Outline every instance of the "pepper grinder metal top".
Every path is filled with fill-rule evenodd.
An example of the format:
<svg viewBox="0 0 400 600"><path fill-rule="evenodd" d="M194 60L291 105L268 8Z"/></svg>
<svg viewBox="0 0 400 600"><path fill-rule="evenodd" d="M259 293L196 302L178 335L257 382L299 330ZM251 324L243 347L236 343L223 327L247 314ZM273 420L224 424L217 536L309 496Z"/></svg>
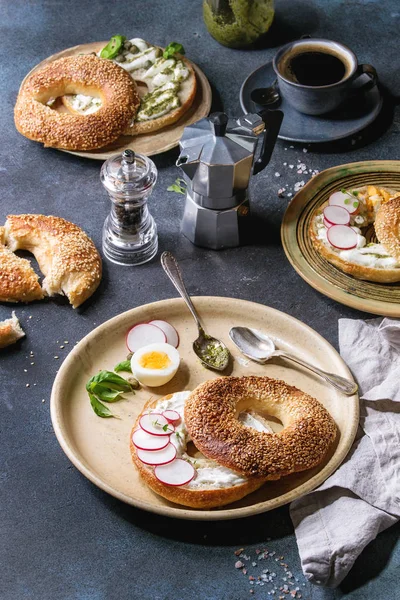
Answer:
<svg viewBox="0 0 400 600"><path fill-rule="evenodd" d="M108 193L111 201L111 211L105 221L103 229L103 250L105 257L116 264L127 265L139 265L151 260L157 252L158 246L157 228L153 218L148 210L147 201L157 180L157 170L153 161L144 155L136 154L131 150L127 149L122 153L107 160L102 166L100 176L101 181Z"/></svg>

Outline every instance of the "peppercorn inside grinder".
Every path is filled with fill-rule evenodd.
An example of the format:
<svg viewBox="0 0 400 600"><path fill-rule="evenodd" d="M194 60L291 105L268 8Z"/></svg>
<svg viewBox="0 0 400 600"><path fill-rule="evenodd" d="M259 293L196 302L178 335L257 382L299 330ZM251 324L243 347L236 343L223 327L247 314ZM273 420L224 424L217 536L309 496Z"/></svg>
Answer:
<svg viewBox="0 0 400 600"><path fill-rule="evenodd" d="M248 114L238 119L229 119L225 113L217 112L185 128L180 143L181 152L176 164L182 170L187 186L186 199L181 231L193 244L207 248L216 249L239 246L244 240L244 233L250 223L249 200L248 188L252 172L254 176L266 167L272 154L283 117L283 113L278 110L265 110L256 114ZM259 157L255 159L256 150L260 140L263 139Z"/></svg>
<svg viewBox="0 0 400 600"><path fill-rule="evenodd" d="M112 157L105 162L101 169L100 178L111 199L111 211L105 221L103 229L102 247L105 256L112 262L122 265L140 265L150 260L156 255L158 247L157 227L148 209L147 202L157 178L157 170L155 164L148 157L135 153L131 150L125 150L122 154Z"/></svg>

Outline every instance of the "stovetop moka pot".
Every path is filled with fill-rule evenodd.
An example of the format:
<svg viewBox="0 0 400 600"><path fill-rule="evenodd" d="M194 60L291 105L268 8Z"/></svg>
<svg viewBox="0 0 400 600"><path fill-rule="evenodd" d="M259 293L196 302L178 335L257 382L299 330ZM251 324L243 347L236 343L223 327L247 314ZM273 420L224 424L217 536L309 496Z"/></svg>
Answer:
<svg viewBox="0 0 400 600"><path fill-rule="evenodd" d="M187 187L184 215L182 223L182 233L193 243L200 246L215 249L238 246L241 242L244 221L249 219L249 204L248 187L252 173L256 175L266 167L271 157L283 117L281 110L267 110L254 114L249 113L238 119L229 119L225 113L217 112L185 128L180 143L181 152L176 164L181 168ZM256 150L262 138L262 144L259 158L255 159Z"/></svg>

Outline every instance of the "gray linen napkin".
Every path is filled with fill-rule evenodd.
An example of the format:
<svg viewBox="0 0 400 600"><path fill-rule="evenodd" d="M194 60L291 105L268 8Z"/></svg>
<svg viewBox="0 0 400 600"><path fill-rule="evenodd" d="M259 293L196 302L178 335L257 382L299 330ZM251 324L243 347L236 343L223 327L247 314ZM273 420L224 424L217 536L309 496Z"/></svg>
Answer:
<svg viewBox="0 0 400 600"><path fill-rule="evenodd" d="M293 502L290 509L304 574L311 583L335 588L343 580L366 545L382 531L395 523L400 517L400 321L379 318L367 321L344 319L339 319L339 343L341 355L353 373L360 387L360 425L357 437L346 460L328 480L316 490Z"/></svg>

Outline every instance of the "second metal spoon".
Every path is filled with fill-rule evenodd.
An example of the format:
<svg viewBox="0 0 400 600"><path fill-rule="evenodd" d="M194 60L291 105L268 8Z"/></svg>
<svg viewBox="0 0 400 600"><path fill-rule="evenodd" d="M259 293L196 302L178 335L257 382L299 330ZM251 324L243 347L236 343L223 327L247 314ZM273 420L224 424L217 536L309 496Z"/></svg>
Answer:
<svg viewBox="0 0 400 600"><path fill-rule="evenodd" d="M229 363L230 353L225 344L220 340L206 334L201 322L188 293L185 287L179 266L174 256L169 252L164 252L161 256L161 265L175 287L185 302L197 324L199 335L197 339L193 342L193 349L195 353L206 367L214 370L221 371L225 370Z"/></svg>
<svg viewBox="0 0 400 600"><path fill-rule="evenodd" d="M242 353L251 359L262 364L266 363L271 357L281 357L290 360L307 368L321 377L338 390L347 395L353 395L357 392L358 388L357 384L348 379L332 373L328 373L295 356L280 350L276 350L274 343L271 338L263 334L261 338L255 331L246 327L232 327L229 333L232 340Z"/></svg>

